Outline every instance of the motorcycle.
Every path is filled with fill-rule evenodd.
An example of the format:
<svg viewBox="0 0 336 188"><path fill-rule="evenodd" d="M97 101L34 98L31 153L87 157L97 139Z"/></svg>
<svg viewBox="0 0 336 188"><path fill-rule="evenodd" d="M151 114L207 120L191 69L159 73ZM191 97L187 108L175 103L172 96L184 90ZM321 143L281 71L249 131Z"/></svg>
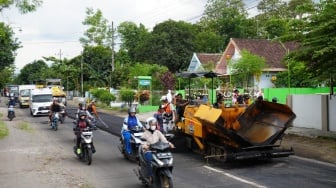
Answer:
<svg viewBox="0 0 336 188"><path fill-rule="evenodd" d="M126 150L126 147L124 141L124 139L122 133L121 134L120 140L120 144L118 147L119 149L126 159L133 161L137 161L138 159L138 149L141 144L141 139L140 139L144 132L143 127L136 125L138 126L135 126L129 130L126 131L130 131L131 135L130 143L131 145L131 151L130 155ZM128 126L124 124L123 126L126 127Z"/></svg>
<svg viewBox="0 0 336 188"><path fill-rule="evenodd" d="M56 131L58 130L58 122L60 117L59 112L54 112L52 116L51 127L53 129Z"/></svg>
<svg viewBox="0 0 336 188"><path fill-rule="evenodd" d="M66 116L66 111L64 105L61 109L59 119L60 123L63 124Z"/></svg>
<svg viewBox="0 0 336 188"><path fill-rule="evenodd" d="M12 106L11 104L8 108L8 117L11 122L13 120L15 116L15 112L13 104Z"/></svg>
<svg viewBox="0 0 336 188"><path fill-rule="evenodd" d="M144 152L142 146L139 147L139 167L136 169L134 171L143 185L147 186L158 187L162 187L169 188L173 187L172 175L173 165L173 156L169 149L170 148L169 144L160 141L150 145L149 149L152 153L153 159L151 162L151 167L153 175L149 178L148 171L147 162L144 157Z"/></svg>
<svg viewBox="0 0 336 188"><path fill-rule="evenodd" d="M91 165L92 161L92 156L94 152L95 154L95 149L93 145L93 135L92 128L88 128L90 127L83 129L80 136L81 138L79 150L80 148L80 151L78 154L77 150L78 149L76 146L76 137L74 141L75 141L74 152L77 157L84 162L85 162L89 165ZM74 131L78 131L80 130L76 130Z"/></svg>

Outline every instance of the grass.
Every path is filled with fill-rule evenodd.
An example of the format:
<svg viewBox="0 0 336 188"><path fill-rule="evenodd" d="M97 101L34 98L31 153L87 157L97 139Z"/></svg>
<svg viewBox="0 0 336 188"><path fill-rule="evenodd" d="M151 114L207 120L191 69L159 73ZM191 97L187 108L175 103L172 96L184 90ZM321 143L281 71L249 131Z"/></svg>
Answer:
<svg viewBox="0 0 336 188"><path fill-rule="evenodd" d="M0 139L4 138L4 137L8 136L9 133L8 128L4 122L2 121L0 121ZM0 118L4 116L2 115L4 114L0 113Z"/></svg>
<svg viewBox="0 0 336 188"><path fill-rule="evenodd" d="M34 129L30 127L28 123L24 122L22 122L17 126L20 130L29 131L27 132L32 132L33 130Z"/></svg>

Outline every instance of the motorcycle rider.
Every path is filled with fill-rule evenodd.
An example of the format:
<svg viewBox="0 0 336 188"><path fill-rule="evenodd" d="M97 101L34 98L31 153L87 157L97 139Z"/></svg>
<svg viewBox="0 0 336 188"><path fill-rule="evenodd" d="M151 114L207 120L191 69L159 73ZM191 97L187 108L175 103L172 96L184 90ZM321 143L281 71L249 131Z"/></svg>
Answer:
<svg viewBox="0 0 336 188"><path fill-rule="evenodd" d="M8 107L13 106L13 108L16 104L14 98L15 97L10 97L10 99L8 103ZM8 113L7 118L9 115L9 110ZM14 113L14 118L15 116L15 111Z"/></svg>
<svg viewBox="0 0 336 188"><path fill-rule="evenodd" d="M57 98L53 98L53 102L50 106L49 121L50 122L52 122L52 118L54 113L59 112L61 111L61 107L59 103L58 102Z"/></svg>
<svg viewBox="0 0 336 188"><path fill-rule="evenodd" d="M81 138L81 134L83 130L84 129L88 127L93 128L87 119L87 114L84 112L80 112L79 117L76 122L75 127L74 126L73 130L76 136L76 150L77 154L79 154L81 153L80 146ZM92 152L95 153L95 148L92 142Z"/></svg>
<svg viewBox="0 0 336 188"><path fill-rule="evenodd" d="M151 179L152 173L151 162L153 159L152 153L149 149L150 144L154 144L159 141L170 144L170 148L174 148L174 145L168 141L164 135L160 131L156 129L158 123L156 119L154 117L150 117L148 118L147 118L145 126L146 129L144 133L141 137L141 138L145 140L142 144L142 147L144 151L144 159L146 160L147 164L148 173L149 179Z"/></svg>
<svg viewBox="0 0 336 188"><path fill-rule="evenodd" d="M122 129L121 134L122 134L125 146L125 149L128 154L131 154L132 151L131 146L130 140L131 138L131 132L128 130L131 130L132 127L138 126L143 127L143 126L138 117L136 117L136 111L135 107L130 107L128 111L128 118L127 116L124 120Z"/></svg>
<svg viewBox="0 0 336 188"><path fill-rule="evenodd" d="M87 108L87 110L90 114L90 115L94 116L93 115L97 118L98 118L98 114L96 109L95 100L94 98L90 103Z"/></svg>

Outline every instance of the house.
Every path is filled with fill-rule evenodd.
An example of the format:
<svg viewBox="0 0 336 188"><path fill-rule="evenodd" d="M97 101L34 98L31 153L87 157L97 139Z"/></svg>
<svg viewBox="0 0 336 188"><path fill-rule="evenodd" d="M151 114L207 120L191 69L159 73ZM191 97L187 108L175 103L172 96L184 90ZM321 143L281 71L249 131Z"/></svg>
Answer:
<svg viewBox="0 0 336 188"><path fill-rule="evenodd" d="M206 67L211 67L215 68L220 59L222 55L221 53L216 54L212 53L193 53L193 55L191 61L187 70L187 72L192 72L205 71Z"/></svg>
<svg viewBox="0 0 336 188"><path fill-rule="evenodd" d="M276 42L265 39L245 39L231 38L229 43L227 46L215 68L215 72L227 75L231 75L231 69L227 62L238 60L241 56L241 50L248 50L251 54L258 55L265 58L266 62L266 66L263 70L263 72L259 80L253 78L254 82L254 86L261 88L270 88L275 86L272 82L272 79L276 79L276 73L287 70L287 66L283 62L284 57L290 52L298 48L299 47L298 43L294 42L286 42L284 43L280 42Z"/></svg>

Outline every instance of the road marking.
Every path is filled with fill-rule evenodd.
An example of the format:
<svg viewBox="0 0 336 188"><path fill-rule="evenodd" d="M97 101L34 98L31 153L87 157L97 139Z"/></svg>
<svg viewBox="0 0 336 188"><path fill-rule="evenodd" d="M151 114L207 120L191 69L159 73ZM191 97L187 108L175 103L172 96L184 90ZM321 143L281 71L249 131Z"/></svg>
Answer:
<svg viewBox="0 0 336 188"><path fill-rule="evenodd" d="M205 166L202 167L209 169L207 170L209 170L219 173L231 178L244 183L251 185L255 187L262 188L267 188L267 186L264 186L254 182L246 180L242 178L236 176L229 173L227 173L223 171L210 167L205 165Z"/></svg>
<svg viewBox="0 0 336 188"><path fill-rule="evenodd" d="M303 157L297 156L291 156L289 157L294 158L305 161L319 164L332 167L336 167L336 165L332 163L320 161L313 159Z"/></svg>

